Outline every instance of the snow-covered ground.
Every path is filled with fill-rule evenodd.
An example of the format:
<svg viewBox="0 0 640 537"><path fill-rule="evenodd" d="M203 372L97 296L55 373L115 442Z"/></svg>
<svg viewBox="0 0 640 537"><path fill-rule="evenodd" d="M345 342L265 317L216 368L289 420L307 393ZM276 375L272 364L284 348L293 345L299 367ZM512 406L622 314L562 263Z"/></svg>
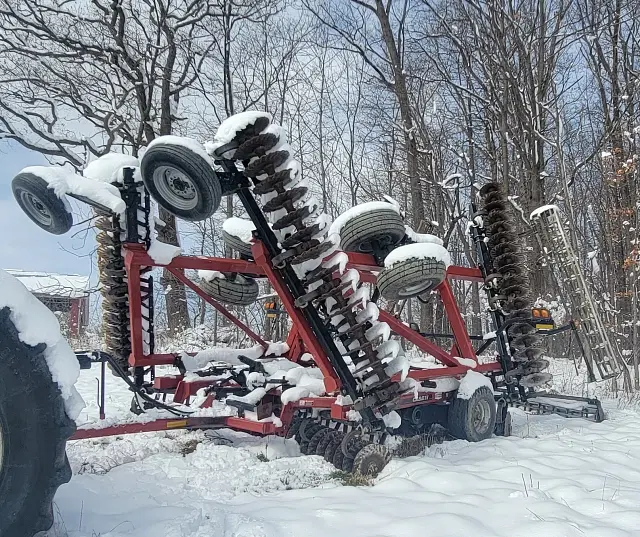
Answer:
<svg viewBox="0 0 640 537"><path fill-rule="evenodd" d="M460 440L430 447L422 456L393 460L370 488L345 486L333 474L334 468L317 456L300 456L296 443L278 438L256 438L234 432L182 432L152 433L69 443L68 454L75 474L71 482L60 489L54 501L58 520L51 535L75 537L322 537L333 536L368 537L423 535L474 537L620 537L640 534L640 415L634 410L620 410L608 403L609 419L601 424L552 416L532 416L513 410L514 437L494 438L475 445ZM81 372L79 388L89 405L78 422L95 420L95 395L99 368ZM131 394L109 375L108 417L119 418L127 411Z"/></svg>

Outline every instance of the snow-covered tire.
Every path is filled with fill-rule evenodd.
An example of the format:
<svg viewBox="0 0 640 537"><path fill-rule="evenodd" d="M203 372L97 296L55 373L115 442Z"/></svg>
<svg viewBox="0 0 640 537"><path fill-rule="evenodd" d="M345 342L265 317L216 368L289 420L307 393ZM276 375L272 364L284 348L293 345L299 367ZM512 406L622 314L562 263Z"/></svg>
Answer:
<svg viewBox="0 0 640 537"><path fill-rule="evenodd" d="M399 243L405 237L405 225L400 214L390 209L377 209L358 215L344 223L340 231L341 248L345 251L367 253L372 253L376 250L389 250Z"/></svg>
<svg viewBox="0 0 640 537"><path fill-rule="evenodd" d="M73 218L64 201L54 193L53 189L49 188L48 183L41 177L33 173L20 173L12 180L12 188L13 194L19 206L34 223L46 231L55 235L61 235L69 231L73 224Z"/></svg>
<svg viewBox="0 0 640 537"><path fill-rule="evenodd" d="M204 280L200 280L200 286L204 292L213 298L223 303L239 306L247 306L253 304L257 299L259 295L259 285L254 279L238 275L231 279L230 275L225 275L226 279L220 278L215 278L210 281Z"/></svg>
<svg viewBox="0 0 640 537"><path fill-rule="evenodd" d="M222 237L223 241L228 247L237 252L242 256L247 257L252 257L251 244L245 242L240 238L228 233L224 230L222 230Z"/></svg>
<svg viewBox="0 0 640 537"><path fill-rule="evenodd" d="M71 479L71 470L65 452L66 441L75 432L75 424L66 414L62 397L57 385L53 381L43 354L46 345L31 347L21 342L18 333L9 316L9 308L2 308L0 312L0 536L5 537L30 537L39 532L48 530L53 525L53 512L52 501L59 486Z"/></svg>
<svg viewBox="0 0 640 537"><path fill-rule="evenodd" d="M391 267L383 269L377 277L377 286L381 295L388 300L401 300L417 296L432 290L445 280L446 274L446 267L445 263L434 258L415 258L393 264Z"/></svg>
<svg viewBox="0 0 640 537"><path fill-rule="evenodd" d="M199 221L210 217L217 209L220 203L222 195L220 183L210 163L197 153L182 145L160 142L150 147L145 153L141 160L141 174L144 184L151 196L158 204L177 217L190 221Z"/></svg>
<svg viewBox="0 0 640 537"><path fill-rule="evenodd" d="M366 444L356 455L353 464L353 473L373 477L378 475L391 459L391 455L389 451L385 446L378 444Z"/></svg>
<svg viewBox="0 0 640 537"><path fill-rule="evenodd" d="M491 437L495 428L496 416L496 403L492 390L485 386L481 386L473 393L469 399L455 398L450 405L448 415L448 430L455 438L476 442L484 440Z"/></svg>

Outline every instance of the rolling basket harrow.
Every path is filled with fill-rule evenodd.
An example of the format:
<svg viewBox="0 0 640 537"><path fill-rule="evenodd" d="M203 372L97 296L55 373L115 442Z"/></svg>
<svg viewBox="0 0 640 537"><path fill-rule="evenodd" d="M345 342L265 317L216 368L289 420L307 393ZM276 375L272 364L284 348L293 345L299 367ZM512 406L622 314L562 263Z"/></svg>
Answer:
<svg viewBox="0 0 640 537"><path fill-rule="evenodd" d="M285 133L267 114L246 113L230 118L219 128L217 142L205 150L190 140L163 136L149 145L138 166L122 166L110 181L110 193L124 202L117 211L95 196L70 189L66 194L92 205L98 216L98 254L106 350L89 353L103 365L101 412L104 416L104 378L105 362L132 387L135 413L154 407L168 411L170 418L75 431L74 439L180 428L229 428L258 435L279 435L298 440L302 453L321 455L341 470L377 475L392 457L384 441L389 434L432 437L445 427L449 436L475 441L509 433L508 406L519 406L529 411L604 420L599 400L550 395L535 391L552 380L543 353L541 331L536 327L527 273L505 192L496 182L482 187L469 229L477 250L478 267L450 266L446 250L437 239L408 231L394 203L365 204L341 216L333 226L312 196L287 143ZM195 353L158 353L155 348L152 267L161 266L241 329L257 344L251 349L216 349ZM237 259L178 255L163 263L154 260L151 199L178 217L192 221L211 217L223 196L237 195L250 219L251 239L248 243L225 228L225 239L241 254ZM54 194L46 175L31 170L14 179L14 192L23 209L39 226L59 234L71 227L63 201ZM286 344L270 344L234 315L223 304L246 305L256 300L259 280L267 280L291 322ZM447 349L384 309L381 300L398 301L431 293L439 298L451 330L452 346ZM450 283L455 280L483 283L495 332L491 337L469 336ZM428 367L412 367L403 357L398 338L404 339L437 362ZM175 366L180 374L162 375L157 366ZM202 271L197 283L184 274L187 269ZM489 358L477 358L495 342L495 350ZM199 411L215 406L216 414Z"/></svg>

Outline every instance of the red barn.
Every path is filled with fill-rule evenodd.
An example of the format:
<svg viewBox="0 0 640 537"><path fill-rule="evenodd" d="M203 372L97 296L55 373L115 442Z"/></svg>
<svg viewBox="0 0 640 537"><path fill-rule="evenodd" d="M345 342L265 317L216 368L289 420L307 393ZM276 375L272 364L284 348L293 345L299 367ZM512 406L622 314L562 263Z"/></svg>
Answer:
<svg viewBox="0 0 640 537"><path fill-rule="evenodd" d="M77 337L83 333L88 323L89 317L89 298L90 284L89 277L77 275L67 275L7 269L7 272L18 278L25 287L52 311L58 315L63 329L68 326L68 337Z"/></svg>

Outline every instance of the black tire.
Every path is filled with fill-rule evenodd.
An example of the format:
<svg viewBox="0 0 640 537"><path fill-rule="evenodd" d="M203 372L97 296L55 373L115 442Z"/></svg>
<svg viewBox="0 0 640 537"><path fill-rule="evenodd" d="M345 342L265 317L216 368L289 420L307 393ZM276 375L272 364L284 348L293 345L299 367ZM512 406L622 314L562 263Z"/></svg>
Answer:
<svg viewBox="0 0 640 537"><path fill-rule="evenodd" d="M402 240L406 234L404 221L398 213L390 209L376 209L359 215L347 221L342 227L340 233L341 247L344 251L368 253L372 253L377 250L390 250Z"/></svg>
<svg viewBox="0 0 640 537"><path fill-rule="evenodd" d="M324 438L330 431L330 428L324 427L317 432L316 432L309 442L307 450L307 454L312 455L317 453L319 444L321 443Z"/></svg>
<svg viewBox="0 0 640 537"><path fill-rule="evenodd" d="M20 173L12 180L12 188L13 194L19 206L32 221L41 228L55 235L61 235L69 231L73 224L73 218L63 200L57 196L44 179L33 173Z"/></svg>
<svg viewBox="0 0 640 537"><path fill-rule="evenodd" d="M476 442L484 440L491 437L495 429L496 415L496 404L493 391L485 386L480 386L469 399L455 398L450 405L448 415L448 431L456 438Z"/></svg>
<svg viewBox="0 0 640 537"><path fill-rule="evenodd" d="M231 279L230 275L226 275L225 279L219 278L215 278L210 281L200 280L200 286L203 291L213 298L223 303L239 306L247 306L252 304L256 301L259 294L259 285L254 279L238 275Z"/></svg>
<svg viewBox="0 0 640 537"><path fill-rule="evenodd" d="M224 243L233 250L237 252L242 256L252 258L252 254L251 245L245 242L241 239L235 236L228 233L223 229L222 232L222 238Z"/></svg>
<svg viewBox="0 0 640 537"><path fill-rule="evenodd" d="M360 451L368 444L368 441L360 438L351 442L347 449L348 455L343 458L342 467L341 466L342 471L349 473L353 472L354 466L355 458Z"/></svg>
<svg viewBox="0 0 640 537"><path fill-rule="evenodd" d="M377 277L377 286L381 295L388 300L402 300L423 294L432 290L445 280L446 274L446 266L444 262L431 258L415 258L394 264L388 268L383 269Z"/></svg>
<svg viewBox="0 0 640 537"><path fill-rule="evenodd" d="M66 414L62 397L58 387L53 381L43 354L45 344L31 347L21 342L17 331L9 317L9 308L2 308L0 312L0 527L0 535L4 537L31 537L38 532L50 529L53 523L53 512L52 501L59 486L71 479L71 471L65 452L66 441L75 432L75 424Z"/></svg>
<svg viewBox="0 0 640 537"><path fill-rule="evenodd" d="M329 441L324 453L324 457L327 462L333 463L334 457L336 455L337 451L341 451L340 447L342 441L344 437L344 434L338 431L337 434L333 435Z"/></svg>
<svg viewBox="0 0 640 537"><path fill-rule="evenodd" d="M376 477L384 468L391 459L391 455L389 451L385 446L378 444L368 444L359 450L354 459L353 468L353 473L372 477Z"/></svg>
<svg viewBox="0 0 640 537"><path fill-rule="evenodd" d="M285 438L290 439L294 438L298 432L302 423L304 419L300 416L295 416L292 421L290 426L286 433Z"/></svg>
<svg viewBox="0 0 640 537"><path fill-rule="evenodd" d="M323 436L319 443L314 454L324 457L325 452L329 444L339 433L332 429L328 429L327 434Z"/></svg>
<svg viewBox="0 0 640 537"><path fill-rule="evenodd" d="M182 145L161 142L151 146L145 153L141 161L141 175L145 186L154 200L165 209L179 218L190 221L198 221L208 218L217 210L222 197L221 186L214 170L209 162L197 153Z"/></svg>
<svg viewBox="0 0 640 537"><path fill-rule="evenodd" d="M310 442L313 438L317 432L318 432L325 427L319 424L318 424L311 424L306 427L304 433L307 439L301 439L299 443L300 448L300 452L305 455L313 453L309 451Z"/></svg>

